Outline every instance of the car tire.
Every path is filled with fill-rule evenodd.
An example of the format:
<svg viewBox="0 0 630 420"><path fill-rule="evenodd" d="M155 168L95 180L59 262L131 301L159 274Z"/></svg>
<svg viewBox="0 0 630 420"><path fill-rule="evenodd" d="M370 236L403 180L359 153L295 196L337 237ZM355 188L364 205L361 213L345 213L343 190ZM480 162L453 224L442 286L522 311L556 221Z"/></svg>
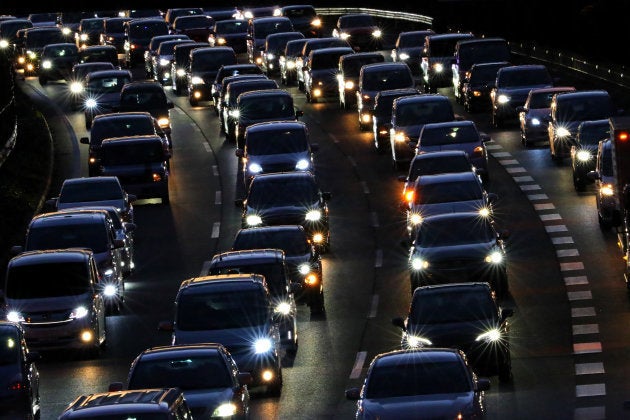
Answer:
<svg viewBox="0 0 630 420"><path fill-rule="evenodd" d="M189 99L189 104L194 107L198 106L198 100L195 99L191 97Z"/></svg>
<svg viewBox="0 0 630 420"><path fill-rule="evenodd" d="M303 82L298 80L298 90L303 91L304 91L305 87L304 88L304 84Z"/></svg>
<svg viewBox="0 0 630 420"><path fill-rule="evenodd" d="M297 339L290 343L286 350L287 355L288 355L293 358L297 353L299 345L299 343Z"/></svg>

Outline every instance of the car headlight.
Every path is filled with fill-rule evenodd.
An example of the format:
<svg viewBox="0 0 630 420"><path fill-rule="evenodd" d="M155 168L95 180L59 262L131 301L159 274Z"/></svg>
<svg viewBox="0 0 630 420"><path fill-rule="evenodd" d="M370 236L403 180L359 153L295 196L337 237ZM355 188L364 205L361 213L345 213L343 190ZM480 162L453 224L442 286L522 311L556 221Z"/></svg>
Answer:
<svg viewBox="0 0 630 420"><path fill-rule="evenodd" d="M590 151L586 150L579 150L577 153L577 159L582 162L588 162L592 157Z"/></svg>
<svg viewBox="0 0 630 420"><path fill-rule="evenodd" d="M170 60L164 59L160 59L159 64L159 65L163 67L168 66L171 64Z"/></svg>
<svg viewBox="0 0 630 420"><path fill-rule="evenodd" d="M191 83L194 85L204 84L204 80L201 77L197 76L193 76L191 79Z"/></svg>
<svg viewBox="0 0 630 420"><path fill-rule="evenodd" d="M557 137L563 138L566 137L570 136L570 131L564 127L558 127L557 131L556 132Z"/></svg>
<svg viewBox="0 0 630 420"><path fill-rule="evenodd" d="M321 211L317 210L311 210L307 212L305 218L309 221L317 221L321 219Z"/></svg>
<svg viewBox="0 0 630 420"><path fill-rule="evenodd" d="M382 31L379 29L376 30L372 32L372 36L375 38L380 38L382 35Z"/></svg>
<svg viewBox="0 0 630 420"><path fill-rule="evenodd" d="M259 173L263 171L263 169L261 165L257 163L252 163L248 165L248 170L253 173Z"/></svg>
<svg viewBox="0 0 630 420"><path fill-rule="evenodd" d="M479 209L479 212L480 216L485 217L486 217L490 216L491 212L489 208L487 207L483 207Z"/></svg>
<svg viewBox="0 0 630 420"><path fill-rule="evenodd" d="M65 36L71 35L72 31L71 29L67 27L63 27L62 30L62 34Z"/></svg>
<svg viewBox="0 0 630 420"><path fill-rule="evenodd" d="M411 266L414 271L419 271L428 268L429 264L428 261L418 257L415 257L411 259Z"/></svg>
<svg viewBox="0 0 630 420"><path fill-rule="evenodd" d="M539 126L540 124L540 120L537 118L533 118L530 120L530 124L533 126Z"/></svg>
<svg viewBox="0 0 630 420"><path fill-rule="evenodd" d="M503 260L503 256L501 252L497 251L494 251L485 257L485 261L488 263L497 264L501 263Z"/></svg>
<svg viewBox="0 0 630 420"><path fill-rule="evenodd" d="M227 42L226 38L220 37L218 38L217 39L217 44L220 45L225 45Z"/></svg>
<svg viewBox="0 0 630 420"><path fill-rule="evenodd" d="M26 54L30 59L36 59L37 57L37 53L33 51L27 51Z"/></svg>
<svg viewBox="0 0 630 420"><path fill-rule="evenodd" d="M341 33L340 34L340 38L344 40L348 40L346 39L350 38L350 34L343 32Z"/></svg>
<svg viewBox="0 0 630 420"><path fill-rule="evenodd" d="M99 107L98 106L97 100L93 98L89 98L87 99L86 99L84 104L87 109L91 109Z"/></svg>
<svg viewBox="0 0 630 420"><path fill-rule="evenodd" d="M16 311L9 311L7 314L7 319L8 321L17 323L22 322L25 320L23 315L20 312Z"/></svg>
<svg viewBox="0 0 630 420"><path fill-rule="evenodd" d="M295 168L301 171L309 169L310 165L310 163L308 159L300 159L296 164Z"/></svg>
<svg viewBox="0 0 630 420"><path fill-rule="evenodd" d="M277 304L274 311L283 315L289 315L291 311L291 306L289 303L285 302L281 302Z"/></svg>
<svg viewBox="0 0 630 420"><path fill-rule="evenodd" d="M286 64L287 69L291 70L295 68L296 66L296 64L294 60L288 60L287 59Z"/></svg>
<svg viewBox="0 0 630 420"><path fill-rule="evenodd" d="M83 318L88 315L89 312L87 308L83 306L80 306L76 308L70 313L69 318L74 319L78 319Z"/></svg>
<svg viewBox="0 0 630 420"><path fill-rule="evenodd" d="M409 217L409 220L412 225L418 225L422 223L423 219L420 213L411 213Z"/></svg>
<svg viewBox="0 0 630 420"><path fill-rule="evenodd" d="M170 122L169 118L165 117L160 117L162 118L158 118L158 124L162 129L170 127Z"/></svg>
<svg viewBox="0 0 630 420"><path fill-rule="evenodd" d="M350 90L354 89L355 86L353 81L346 81L344 85L344 88L348 90Z"/></svg>
<svg viewBox="0 0 630 420"><path fill-rule="evenodd" d="M254 349L256 354L261 354L269 352L273 347L273 344L271 339L267 338L258 338L254 343Z"/></svg>
<svg viewBox="0 0 630 420"><path fill-rule="evenodd" d="M104 287L103 292L106 297L111 297L116 295L117 293L117 288L115 285L111 284L108 284Z"/></svg>
<svg viewBox="0 0 630 420"><path fill-rule="evenodd" d="M487 343L496 342L500 340L501 338L501 333L498 329L494 328L484 333L479 335L475 340L476 341L482 341Z"/></svg>
<svg viewBox="0 0 630 420"><path fill-rule="evenodd" d="M600 190L601 195L606 196L613 196L614 194L614 190L612 184L603 184Z"/></svg>
<svg viewBox="0 0 630 420"><path fill-rule="evenodd" d="M5 49L9 47L9 42L7 40L3 39L1 40L0 41L0 48Z"/></svg>
<svg viewBox="0 0 630 420"><path fill-rule="evenodd" d="M185 76L186 76L186 72L185 69L177 69L176 71L176 75L181 78Z"/></svg>
<svg viewBox="0 0 630 420"><path fill-rule="evenodd" d="M230 417L235 416L237 412L237 408L236 405L230 402L231 403L224 403L219 405L213 412L211 417L213 418L217 418Z"/></svg>
<svg viewBox="0 0 630 420"><path fill-rule="evenodd" d="M111 267L106 269L103 272L103 277L107 279L111 278L114 273L113 267L112 269Z"/></svg>
<svg viewBox="0 0 630 420"><path fill-rule="evenodd" d="M229 111L229 116L235 119L238 119L240 115L240 111L238 109L234 109Z"/></svg>
<svg viewBox="0 0 630 420"><path fill-rule="evenodd" d="M44 60L42 63L42 68L47 69L51 69L52 67L52 61L48 60Z"/></svg>
<svg viewBox="0 0 630 420"><path fill-rule="evenodd" d="M82 41L87 41L89 37L88 38L88 34L80 34L79 39Z"/></svg>
<svg viewBox="0 0 630 420"><path fill-rule="evenodd" d="M311 269L310 264L306 263L303 263L298 266L298 272L303 275L307 275L310 271Z"/></svg>
<svg viewBox="0 0 630 420"><path fill-rule="evenodd" d="M406 53L400 53L399 55L399 59L403 61L407 60L409 59L409 55Z"/></svg>
<svg viewBox="0 0 630 420"><path fill-rule="evenodd" d="M409 348L417 348L426 346L430 346L433 344L430 340L420 336L412 335L407 335L406 339L406 343Z"/></svg>
<svg viewBox="0 0 630 420"><path fill-rule="evenodd" d="M275 59L275 55L271 53L268 53L266 57L267 57L268 60L272 60Z"/></svg>
<svg viewBox="0 0 630 420"><path fill-rule="evenodd" d="M444 65L441 63L434 63L432 67L435 72L437 73L441 73L444 69Z"/></svg>
<svg viewBox="0 0 630 420"><path fill-rule="evenodd" d="M497 102L500 104L504 104L509 102L510 100L510 99L507 95L501 94L497 97Z"/></svg>
<svg viewBox="0 0 630 420"><path fill-rule="evenodd" d="M405 142L407 139L407 137L405 133L403 132L394 132L394 141L397 142Z"/></svg>
<svg viewBox="0 0 630 420"><path fill-rule="evenodd" d="M72 82L70 85L70 89L71 93L76 94L78 94L82 92L83 90L83 84L80 82Z"/></svg>
<svg viewBox="0 0 630 420"><path fill-rule="evenodd" d="M257 226L262 224L262 219L260 216L256 215L250 215L246 217L246 222L248 226Z"/></svg>
<svg viewBox="0 0 630 420"><path fill-rule="evenodd" d="M321 19L317 18L311 21L311 26L317 27L321 27L322 23Z"/></svg>

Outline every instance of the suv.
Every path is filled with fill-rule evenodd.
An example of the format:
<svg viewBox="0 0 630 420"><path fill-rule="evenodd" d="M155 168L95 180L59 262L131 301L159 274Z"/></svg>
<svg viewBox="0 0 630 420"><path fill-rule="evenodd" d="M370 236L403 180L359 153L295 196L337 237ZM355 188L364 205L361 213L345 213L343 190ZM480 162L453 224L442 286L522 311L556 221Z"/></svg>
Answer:
<svg viewBox="0 0 630 420"><path fill-rule="evenodd" d="M610 124L608 119L599 119L601 120L583 121L578 127L574 143L571 147L570 153L572 165L572 175L574 188L578 192L584 191L586 187L586 182L592 182L593 180L587 177L588 172L596 169L596 160L598 145L601 140L605 140L610 137Z"/></svg>
<svg viewBox="0 0 630 420"><path fill-rule="evenodd" d="M622 217L622 208L613 187L616 181L613 169L612 140L608 138L599 142L598 146L596 164L595 170L591 171L587 174L588 178L594 181L597 193L596 196L596 204L599 227L603 230L607 230L620 225Z"/></svg>
<svg viewBox="0 0 630 420"><path fill-rule="evenodd" d="M26 251L74 248L85 248L91 250L98 269L100 286L105 300L105 304L109 313L118 313L124 300L124 277L123 254L125 243L118 236L111 217L107 210L89 210L80 208L40 214L32 218L27 229L24 246L13 246L11 251L15 254Z"/></svg>
<svg viewBox="0 0 630 420"><path fill-rule="evenodd" d="M102 45L92 45L79 50L79 62L82 63L107 62L111 63L115 68L119 68L119 63L118 54L115 46L111 45Z"/></svg>
<svg viewBox="0 0 630 420"><path fill-rule="evenodd" d="M123 57L125 53L124 46L124 23L132 19L128 17L111 17L104 20L103 31L101 34L100 41L100 45L110 45L115 47L117 52L118 57Z"/></svg>
<svg viewBox="0 0 630 420"><path fill-rule="evenodd" d="M297 352L298 346L297 321L297 309L294 294L298 292L302 285L301 283L291 283L288 266L286 261L284 251L280 249L251 249L249 250L228 251L214 255L209 263L204 265L202 275L239 274L251 273L263 275L271 296L273 308L278 321L280 338L281 343L288 353L293 355Z"/></svg>
<svg viewBox="0 0 630 420"><path fill-rule="evenodd" d="M373 145L378 154L384 154L389 146L389 139L391 123L391 119L394 100L400 97L412 95L417 95L421 92L414 88L405 88L401 89L382 90L378 92L374 100L374 104L372 114L373 139L374 139Z"/></svg>
<svg viewBox="0 0 630 420"><path fill-rule="evenodd" d="M301 53L304 45L308 41L307 37L302 39L299 39L288 41L284 49L279 58L280 79L282 84L287 86L298 80L298 59L299 57L301 62Z"/></svg>
<svg viewBox="0 0 630 420"><path fill-rule="evenodd" d="M99 43L101 35L104 29L104 18L100 17L92 17L90 18L85 18L81 19L74 35L77 48L83 49L89 46L96 45Z"/></svg>
<svg viewBox="0 0 630 420"><path fill-rule="evenodd" d="M425 42L425 36L435 34L434 30L428 29L426 30L419 30L400 32L395 43L395 47L391 50L391 57L393 62L406 62L410 68L415 78L421 76L421 70L420 63L421 63L423 47Z"/></svg>
<svg viewBox="0 0 630 420"><path fill-rule="evenodd" d="M144 63L145 52L147 49L151 40L154 36L165 35L169 34L169 29L167 23L161 18L138 18L124 22L124 48L125 54L124 61L127 68L136 67Z"/></svg>
<svg viewBox="0 0 630 420"><path fill-rule="evenodd" d="M255 17L249 20L247 32L247 53L249 62L259 65L262 65L262 52L264 49L267 36L274 33L287 32L293 32L294 30L291 21L288 17L276 16L267 16L263 17Z"/></svg>
<svg viewBox="0 0 630 420"><path fill-rule="evenodd" d="M294 31L292 32L280 32L268 35L265 42L265 46L262 55L262 60L260 66L263 72L268 76L280 73L279 59L281 54L285 49L287 43L292 40L303 39L306 37L300 32Z"/></svg>
<svg viewBox="0 0 630 420"><path fill-rule="evenodd" d="M189 104L196 107L200 101L209 101L213 99L211 90L217 74L221 66L237 64L237 58L234 50L230 47L212 47L196 48L190 51L190 57L188 79L188 92Z"/></svg>
<svg viewBox="0 0 630 420"><path fill-rule="evenodd" d="M379 28L371 15L367 13L352 13L341 15L337 20L336 25L332 32L333 37L339 38L347 41L354 50L359 51L374 51L382 49L382 32Z"/></svg>
<svg viewBox="0 0 630 420"><path fill-rule="evenodd" d="M308 62L311 51L324 48L341 47L351 47L347 41L338 38L330 37L325 37L323 38L307 38L302 47L301 53L297 55L295 60L296 78L299 90L304 90L304 69L308 67Z"/></svg>
<svg viewBox="0 0 630 420"><path fill-rule="evenodd" d="M356 100L360 130L367 130L372 124L372 115L375 97L379 91L395 89L411 88L415 88L415 83L409 66L403 62L384 62L380 63L369 64L362 66L360 71L358 88L356 92Z"/></svg>
<svg viewBox="0 0 630 420"><path fill-rule="evenodd" d="M238 75L223 79L226 84L221 102L222 127L228 141L236 141L236 135L235 130L238 119L240 115L240 111L238 107L238 99L241 94L247 92L252 91L272 89L278 89L278 85L276 81L270 79L263 75ZM237 80L231 78L237 78Z"/></svg>
<svg viewBox="0 0 630 420"><path fill-rule="evenodd" d="M340 108L347 109L352 105L356 105L356 92L358 88L360 71L362 66L367 64L380 63L385 61L384 55L378 52L362 52L343 55L339 59L337 77L338 81L339 101Z"/></svg>
<svg viewBox="0 0 630 420"><path fill-rule="evenodd" d="M284 251L292 282L302 283L302 287L300 292L297 296L298 303L306 303L310 308L311 315L323 314L325 310L324 301L322 268L321 257L303 227L299 225L278 225L271 226L239 229L235 237L231 249L236 251L242 250L276 248Z"/></svg>
<svg viewBox="0 0 630 420"><path fill-rule="evenodd" d="M429 346L434 347L457 348L464 351L475 372L488 376L498 374L500 382L509 382L512 378L510 343L510 326L508 320L514 313L513 309L499 307L494 294L488 283L481 282L425 286L415 289L406 320L401 317L392 319L392 323L402 329L402 349L415 349Z"/></svg>
<svg viewBox="0 0 630 420"><path fill-rule="evenodd" d="M345 55L355 53L351 47L330 47L310 51L307 63L303 70L304 90L306 96L307 102L316 102L327 97L338 95L339 85L337 77L337 72L340 57Z"/></svg>
<svg viewBox="0 0 630 420"><path fill-rule="evenodd" d="M159 125L157 120L147 112L122 112L97 115L93 120L89 138L85 137L80 138L79 143L89 145L88 158L88 172L90 177L102 175L100 167L100 149L102 141L107 138L118 137L124 137L142 135L159 136L162 140L165 149L172 149L170 139Z"/></svg>
<svg viewBox="0 0 630 420"><path fill-rule="evenodd" d="M34 26L33 28L24 29L23 44L18 53L17 58L18 67L23 69L25 77L37 74L39 70L41 62L41 55L45 46L52 43L66 43L67 40L63 34L61 28L55 26L43 27Z"/></svg>
<svg viewBox="0 0 630 420"><path fill-rule="evenodd" d="M517 108L519 119L521 142L526 147L536 142L541 141L548 142L549 135L548 132L548 125L550 118L550 108L553 97L556 93L571 92L577 90L573 87L562 87L536 88L530 90L526 100L524 106Z"/></svg>
<svg viewBox="0 0 630 420"><path fill-rule="evenodd" d="M314 38L322 37L322 21L318 15L314 6L307 4L295 4L283 6L276 10L274 10L274 15L278 15L288 17L291 21L295 31L302 33L305 37Z"/></svg>
<svg viewBox="0 0 630 420"><path fill-rule="evenodd" d="M467 112L472 113L491 108L490 92L494 86L498 69L512 65L508 62L496 62L492 63L483 63L473 64L469 70L464 74L464 80L459 81L462 85L461 92L461 102Z"/></svg>
<svg viewBox="0 0 630 420"><path fill-rule="evenodd" d="M455 57L455 46L460 41L474 38L473 33L439 33L427 35L424 40L422 55L422 60L420 64L422 76L422 82L425 93L437 93L437 88L453 86L453 78L452 67Z"/></svg>
<svg viewBox="0 0 630 420"><path fill-rule="evenodd" d="M53 80L64 80L69 81L71 72L74 65L79 62L79 55L77 47L71 43L56 43L54 44L48 44L43 48L41 58L41 65L38 72L39 82L42 86Z"/></svg>
<svg viewBox="0 0 630 420"><path fill-rule="evenodd" d="M164 89L158 82L152 81L135 81L124 85L120 93L120 106L117 112L144 111L148 112L157 119L159 125L167 136L171 134L170 114L170 109L174 108L173 102L167 99Z"/></svg>
<svg viewBox="0 0 630 420"><path fill-rule="evenodd" d="M257 175L252 181L245 200L237 199L234 204L242 207L242 228L250 227L292 224L302 225L308 233L309 237L321 253L330 249L330 239L328 202L331 197L330 192L322 192L314 174L310 172L282 172Z"/></svg>
<svg viewBox="0 0 630 420"><path fill-rule="evenodd" d="M95 115L112 112L120 107L120 94L124 85L132 81L132 74L130 70L116 69L111 70L101 70L88 73L85 79L85 85L83 93L83 102L85 122L86 129L90 129Z"/></svg>
<svg viewBox="0 0 630 420"><path fill-rule="evenodd" d="M176 40L193 41L188 36L175 34L167 34L163 35L157 35L152 37L144 53L144 62L145 74L148 79L154 79L154 75L157 71L156 67L159 66L158 49L163 42Z"/></svg>
<svg viewBox="0 0 630 420"><path fill-rule="evenodd" d="M250 63L241 64L222 65L217 72L211 88L212 103L216 116L221 116L221 99L223 92L224 85L223 81L228 78L231 77L243 75L258 75L263 76L262 69L257 65Z"/></svg>
<svg viewBox="0 0 630 420"><path fill-rule="evenodd" d="M181 284L175 298L175 312L174 321L164 321L159 324L159 330L172 332L172 345L215 342L224 345L233 356L240 370L250 372L253 378L252 386L266 386L267 393L273 396L280 396L282 388L282 373L280 337L277 319L273 309L272 299L264 277L258 274L224 274L197 277L185 280Z"/></svg>
<svg viewBox="0 0 630 420"><path fill-rule="evenodd" d="M177 96L182 95L187 88L188 80L188 74L190 59L190 54L191 50L208 46L208 42L200 42L188 41L186 42L176 44L173 49L173 58L170 71L173 90Z"/></svg>
<svg viewBox="0 0 630 420"><path fill-rule="evenodd" d="M139 198L151 198L156 197L161 198L163 204L169 204L169 165L170 153L159 136L133 136L129 137L116 137L103 140L100 149L100 164L102 176L116 176L125 190Z"/></svg>
<svg viewBox="0 0 630 420"><path fill-rule="evenodd" d="M96 263L92 251L85 249L50 249L52 250L24 252L12 258L7 265L4 287L4 297L6 320L20 324L23 327L27 344L30 348L42 350L69 349L86 350L94 356L99 354L106 341L105 304Z"/></svg>
<svg viewBox="0 0 630 420"><path fill-rule="evenodd" d="M82 395L78 397L66 407L57 420L85 420L99 418L134 418L143 419L148 418L164 420L193 420L192 414L181 389L177 388L161 388L157 389L147 389L107 392Z"/></svg>

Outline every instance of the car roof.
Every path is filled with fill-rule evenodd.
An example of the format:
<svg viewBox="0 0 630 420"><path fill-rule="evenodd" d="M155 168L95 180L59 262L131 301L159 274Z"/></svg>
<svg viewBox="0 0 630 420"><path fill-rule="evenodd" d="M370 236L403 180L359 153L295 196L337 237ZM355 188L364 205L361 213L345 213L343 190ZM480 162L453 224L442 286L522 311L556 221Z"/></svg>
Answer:
<svg viewBox="0 0 630 420"><path fill-rule="evenodd" d="M57 211L39 214L33 217L29 225L29 228L41 225L48 226L83 224L87 222L91 222L102 223L102 220L110 217L106 211L86 210L75 209L70 211Z"/></svg>
<svg viewBox="0 0 630 420"><path fill-rule="evenodd" d="M430 41L434 40L451 39L456 39L458 38L463 39L474 38L474 35L471 33L437 33L433 34L427 35L427 39L431 40Z"/></svg>
<svg viewBox="0 0 630 420"><path fill-rule="evenodd" d="M312 50L311 49L310 54L314 56L316 55L339 54L354 54L354 50L350 47L340 46L336 46L338 47L329 47Z"/></svg>
<svg viewBox="0 0 630 420"><path fill-rule="evenodd" d="M196 48L191 51L191 54L195 55L204 54L212 54L220 52L234 52L233 48L228 46L216 46L212 47L208 45L208 46L204 47Z"/></svg>
<svg viewBox="0 0 630 420"><path fill-rule="evenodd" d="M402 88L398 89L391 89L379 91L376 96L377 98L391 96L399 96L412 94L413 95L419 94L419 91L415 88Z"/></svg>
<svg viewBox="0 0 630 420"><path fill-rule="evenodd" d="M435 159L438 158L448 158L448 157L452 158L458 156L463 156L468 157L467 152L461 149L455 150L443 150L427 152L422 152L414 156L413 160Z"/></svg>
<svg viewBox="0 0 630 420"><path fill-rule="evenodd" d="M133 135L135 136L115 137L107 138L102 141L101 147L105 148L110 145L114 146L118 145L122 143L127 143L131 142L136 143L158 143L163 144L163 139L156 135Z"/></svg>
<svg viewBox="0 0 630 420"><path fill-rule="evenodd" d="M157 346L148 348L141 352L138 358L153 360L166 359L172 357L180 357L183 355L204 354L220 352L226 348L221 343L211 343L200 343L175 345Z"/></svg>
<svg viewBox="0 0 630 420"><path fill-rule="evenodd" d="M523 64L519 65L512 65L500 68L497 72L510 72L526 70L539 69L547 69L546 65L540 64Z"/></svg>
<svg viewBox="0 0 630 420"><path fill-rule="evenodd" d="M106 70L98 70L91 72L86 76L87 80L103 77L105 78L109 77L128 76L132 77L132 73L128 70L122 69L108 69Z"/></svg>
<svg viewBox="0 0 630 420"><path fill-rule="evenodd" d="M271 180L278 179L311 179L315 180L315 176L313 173L306 171L297 171L293 172L284 172L262 173L255 176L252 182L263 182L268 179Z"/></svg>
<svg viewBox="0 0 630 420"><path fill-rule="evenodd" d="M307 125L301 121L268 121L254 124L247 127L246 129L248 133L255 132L267 132L265 131L275 132L279 130L283 131L288 130L303 130L307 131L308 129Z"/></svg>
<svg viewBox="0 0 630 420"><path fill-rule="evenodd" d="M263 284L266 288L266 284L264 276L260 274L248 273L240 273L238 274L229 274L209 275L196 277L185 280L180 284L180 289L210 285L210 284L223 285L229 287L250 287L256 284Z"/></svg>
<svg viewBox="0 0 630 420"><path fill-rule="evenodd" d="M304 227L300 225L273 225L271 226L264 226L249 228L243 228L238 231L237 234L253 234L269 232L280 231L300 231L305 232Z"/></svg>
<svg viewBox="0 0 630 420"><path fill-rule="evenodd" d="M117 120L140 119L140 118L147 119L153 119L152 115L148 112L144 111L129 111L127 112L114 113L100 114L96 115L93 120L93 125L99 121L108 122L106 123L111 124L111 120Z"/></svg>
<svg viewBox="0 0 630 420"><path fill-rule="evenodd" d="M133 81L125 84L123 87L121 92L127 92L152 90L157 91L164 91L163 85L156 81L152 81L143 80L139 81Z"/></svg>
<svg viewBox="0 0 630 420"><path fill-rule="evenodd" d="M291 22L289 18L284 16L262 16L258 17L255 17L251 19L252 23L264 22L283 21L287 21Z"/></svg>
<svg viewBox="0 0 630 420"><path fill-rule="evenodd" d="M414 290L414 296L417 294L446 293L450 291L467 291L482 290L487 291L489 295L493 292L488 282L475 281L473 282L445 283L446 284L436 284L421 286Z"/></svg>
<svg viewBox="0 0 630 420"><path fill-rule="evenodd" d="M567 92L561 92L556 95L557 100L561 100L573 98L587 97L598 96L602 96L611 97L608 91L601 89L593 89L591 90L578 90Z"/></svg>
<svg viewBox="0 0 630 420"><path fill-rule="evenodd" d="M429 216L424 218L422 222L424 224L439 222L448 223L452 220L469 220L473 223L480 223L481 220L487 220L492 225L492 219L486 218L480 218L479 213L472 211L465 211L461 212L441 213Z"/></svg>
<svg viewBox="0 0 630 420"><path fill-rule="evenodd" d="M474 37L476 38L467 39L463 39L457 42L461 46L473 44L493 43L502 42L507 42L505 38L497 37L478 38Z"/></svg>
<svg viewBox="0 0 630 420"><path fill-rule="evenodd" d="M382 62L378 63L374 63L363 65L361 71L363 72L382 70L391 69L389 68L396 69L405 67L407 68L409 67L406 63L402 62Z"/></svg>
<svg viewBox="0 0 630 420"><path fill-rule="evenodd" d="M272 89L264 89L256 90L245 92L239 95L238 99L239 103L248 98L253 97L265 96L270 97L276 97L280 96L293 98L289 92L284 89L280 88L274 88Z"/></svg>
<svg viewBox="0 0 630 420"><path fill-rule="evenodd" d="M575 87L569 86L557 86L555 87L535 88L530 90L530 94L537 93L551 93L556 92L561 93L559 92L575 91L576 89Z"/></svg>
<svg viewBox="0 0 630 420"><path fill-rule="evenodd" d="M221 262L228 261L240 261L249 259L262 260L270 260L280 262L284 261L285 257L284 251L280 249L270 248L266 248L264 249L252 249L248 250L226 251L214 255L211 260L211 265Z"/></svg>
<svg viewBox="0 0 630 420"><path fill-rule="evenodd" d="M89 177L69 178L65 179L62 185L62 191L63 189L63 185L68 185L77 183L88 184L114 183L121 184L116 176L111 176L103 175L101 176Z"/></svg>
<svg viewBox="0 0 630 420"><path fill-rule="evenodd" d="M416 360L430 362L444 362L461 360L461 355L460 350L452 348L419 348L421 349L405 350L396 350L379 354L374 359L374 363L380 366L399 366L401 363L406 364L411 360L416 361Z"/></svg>
<svg viewBox="0 0 630 420"><path fill-rule="evenodd" d="M608 127L610 124L610 120L608 119L599 119L597 120L590 120L584 121L580 123L580 127L599 126L604 126Z"/></svg>
<svg viewBox="0 0 630 420"><path fill-rule="evenodd" d="M136 410L142 407L143 412L161 412L165 409L164 405L169 407L178 399L183 395L181 390L177 388L162 388L158 389L125 390L123 391L96 393L80 396L67 407L65 412L59 418L73 419L72 413L77 412L77 417L81 416L80 411L93 411L102 414L124 414L126 410Z"/></svg>
<svg viewBox="0 0 630 420"><path fill-rule="evenodd" d="M477 129L475 122L471 120L464 120L460 121L452 121L433 123L428 123L423 126L423 129L451 127L467 127L471 126Z"/></svg>
<svg viewBox="0 0 630 420"><path fill-rule="evenodd" d="M343 61L352 60L362 60L370 58L378 58L382 57L384 62L385 58L382 53L376 52L354 52L342 56L340 59Z"/></svg>
<svg viewBox="0 0 630 420"><path fill-rule="evenodd" d="M415 95L409 95L400 97L395 99L395 103L400 105L406 103L428 102L443 101L449 101L450 102L449 98L441 94L417 94Z"/></svg>
<svg viewBox="0 0 630 420"><path fill-rule="evenodd" d="M93 255L93 251L88 248L65 248L63 249L55 249L41 250L25 251L12 258L9 263L10 266L49 263L64 262L81 262Z"/></svg>
<svg viewBox="0 0 630 420"><path fill-rule="evenodd" d="M415 183L424 185L429 184L466 181L474 180L478 180L478 176L472 171L470 172L446 173L428 175L424 175L416 179Z"/></svg>

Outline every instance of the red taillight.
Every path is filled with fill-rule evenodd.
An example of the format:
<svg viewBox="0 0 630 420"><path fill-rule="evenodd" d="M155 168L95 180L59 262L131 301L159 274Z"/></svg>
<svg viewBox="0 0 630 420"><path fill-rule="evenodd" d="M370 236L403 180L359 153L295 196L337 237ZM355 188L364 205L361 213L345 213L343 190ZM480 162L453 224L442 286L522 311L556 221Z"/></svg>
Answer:
<svg viewBox="0 0 630 420"><path fill-rule="evenodd" d="M414 201L414 197L415 195L413 190L405 192L404 196L404 200L409 203L411 203Z"/></svg>
<svg viewBox="0 0 630 420"><path fill-rule="evenodd" d="M627 131L621 131L617 132L617 140L622 141L627 141L629 137L629 135Z"/></svg>
<svg viewBox="0 0 630 420"><path fill-rule="evenodd" d="M26 389L26 385L23 383L19 381L15 381L17 382L10 383L9 386L9 390L16 391L18 391Z"/></svg>
<svg viewBox="0 0 630 420"><path fill-rule="evenodd" d="M473 151L473 156L482 157L483 155L483 148L481 146L477 146Z"/></svg>

